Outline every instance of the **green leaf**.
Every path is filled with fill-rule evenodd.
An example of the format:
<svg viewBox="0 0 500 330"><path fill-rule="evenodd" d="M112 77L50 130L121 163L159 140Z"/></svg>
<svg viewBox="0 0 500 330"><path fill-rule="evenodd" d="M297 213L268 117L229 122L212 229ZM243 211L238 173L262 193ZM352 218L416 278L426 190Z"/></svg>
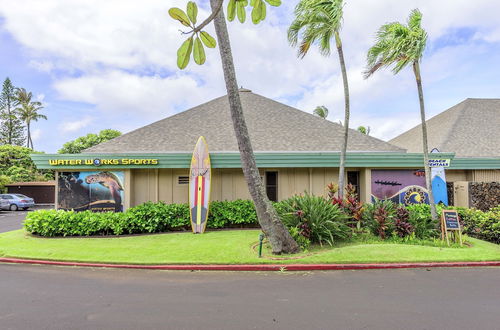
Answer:
<svg viewBox="0 0 500 330"><path fill-rule="evenodd" d="M197 37L194 42L194 51L193 49L194 61L199 65L201 65L205 63L206 59L205 51L202 43L199 37Z"/></svg>
<svg viewBox="0 0 500 330"><path fill-rule="evenodd" d="M177 63L178 67L182 70L182 69L186 68L189 62L193 46L193 37L190 37L182 44L177 53Z"/></svg>
<svg viewBox="0 0 500 330"><path fill-rule="evenodd" d="M187 5L187 14L190 20L193 24L196 24L197 18L198 8L195 2L191 1L189 1Z"/></svg>
<svg viewBox="0 0 500 330"><path fill-rule="evenodd" d="M227 12L228 14L228 19L231 23L234 19L236 14L236 0L230 0L228 4Z"/></svg>
<svg viewBox="0 0 500 330"><path fill-rule="evenodd" d="M200 34L200 37L205 46L209 48L215 48L216 46L216 40L208 33L204 31L203 30Z"/></svg>
<svg viewBox="0 0 500 330"><path fill-rule="evenodd" d="M179 8L174 7L169 10L169 14L173 19L177 20L182 24L188 27L191 27L188 16L184 13L184 11Z"/></svg>
<svg viewBox="0 0 500 330"><path fill-rule="evenodd" d="M281 0L265 0L266 2L272 6L273 6L277 7L281 5Z"/></svg>
<svg viewBox="0 0 500 330"><path fill-rule="evenodd" d="M238 1L237 4L237 11L238 21L239 19L240 23L244 23L246 19L246 15L245 4L244 5L243 1Z"/></svg>
<svg viewBox="0 0 500 330"><path fill-rule="evenodd" d="M252 23L257 24L261 21L265 19L266 15L266 6L263 0L255 0L255 5L252 11Z"/></svg>

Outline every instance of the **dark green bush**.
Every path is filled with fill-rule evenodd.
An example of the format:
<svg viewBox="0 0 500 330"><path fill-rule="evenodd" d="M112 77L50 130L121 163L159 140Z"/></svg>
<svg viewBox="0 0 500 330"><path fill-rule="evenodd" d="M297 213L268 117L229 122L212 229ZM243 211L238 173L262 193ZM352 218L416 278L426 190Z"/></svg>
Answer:
<svg viewBox="0 0 500 330"><path fill-rule="evenodd" d="M71 211L41 210L28 213L24 226L27 232L47 237L64 236L120 235L127 234L152 233L191 229L188 204L167 204L163 202L155 203L147 202L120 213L109 212L97 213L89 211L77 212ZM256 227L258 224L254 206L251 201L242 200L215 202L210 203L210 212L207 227L212 228L251 226Z"/></svg>
<svg viewBox="0 0 500 330"><path fill-rule="evenodd" d="M500 206L493 208L486 212L481 211L476 209L456 208L463 226L463 231L469 235L477 238L500 244Z"/></svg>
<svg viewBox="0 0 500 330"><path fill-rule="evenodd" d="M406 207L409 212L409 216L408 221L414 228L415 237L422 239L427 239L439 237L440 233L439 220L432 220L431 216L430 205L426 204L415 204ZM438 213L442 210L438 205L437 209Z"/></svg>
<svg viewBox="0 0 500 330"><path fill-rule="evenodd" d="M333 245L334 241L341 239L345 239L349 237L351 230L346 224L347 218L346 214L336 205L334 205L329 201L322 197L305 194L294 196L286 200L277 203L276 208L282 220L287 227L292 228L297 228L300 234L312 242L321 244L326 243Z"/></svg>

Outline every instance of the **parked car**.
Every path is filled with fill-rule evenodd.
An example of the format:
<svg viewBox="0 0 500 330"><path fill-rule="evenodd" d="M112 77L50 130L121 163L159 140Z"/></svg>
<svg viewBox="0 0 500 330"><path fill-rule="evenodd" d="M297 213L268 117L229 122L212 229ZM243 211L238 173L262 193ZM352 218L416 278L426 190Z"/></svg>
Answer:
<svg viewBox="0 0 500 330"><path fill-rule="evenodd" d="M21 194L0 194L0 199L1 199L8 202L4 206L1 204L2 209L14 211L16 211L20 209L26 210L30 207L33 207L35 203L34 204L34 199L31 198Z"/></svg>
<svg viewBox="0 0 500 330"><path fill-rule="evenodd" d="M4 210L8 209L10 205L7 199L0 198L0 211L3 210Z"/></svg>

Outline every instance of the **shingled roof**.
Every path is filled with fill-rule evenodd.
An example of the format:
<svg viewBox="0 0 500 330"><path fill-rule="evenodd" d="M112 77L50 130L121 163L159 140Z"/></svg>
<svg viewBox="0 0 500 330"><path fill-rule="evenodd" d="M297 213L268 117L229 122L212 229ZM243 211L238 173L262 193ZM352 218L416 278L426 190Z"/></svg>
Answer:
<svg viewBox="0 0 500 330"><path fill-rule="evenodd" d="M500 99L467 99L462 102L426 121L428 133L428 144L430 149L437 148L442 152L455 152L455 157L500 157ZM391 143L406 149L410 152L422 152L422 135L421 124L413 128L389 141Z"/></svg>
<svg viewBox="0 0 500 330"><path fill-rule="evenodd" d="M238 148L229 111L229 106L227 96L223 96L185 111L133 131L85 150L86 153L134 153L191 152L199 136L205 136L211 152L237 152ZM267 152L340 151L344 128L340 125L286 105L253 93L249 90L240 89L240 95L254 151L259 152ZM355 130L350 130L348 151L371 152L405 152L405 150L373 137L362 134Z"/></svg>

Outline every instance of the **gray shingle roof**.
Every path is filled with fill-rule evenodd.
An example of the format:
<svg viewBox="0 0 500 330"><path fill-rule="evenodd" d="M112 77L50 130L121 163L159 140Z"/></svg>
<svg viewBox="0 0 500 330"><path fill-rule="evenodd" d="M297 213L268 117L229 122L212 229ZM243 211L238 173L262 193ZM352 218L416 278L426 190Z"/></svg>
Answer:
<svg viewBox="0 0 500 330"><path fill-rule="evenodd" d="M89 153L131 153L148 152L152 153L171 152L192 152L199 135L205 136L211 152L237 152L238 148L229 111L228 97L224 96L133 131L111 140L85 150ZM240 94L245 116L254 150L258 152L335 151L340 151L342 136L342 126L332 122L242 89ZM350 137L348 145L348 151L387 152L404 152L405 150L378 139L362 134L355 130L350 130Z"/></svg>
<svg viewBox="0 0 500 330"><path fill-rule="evenodd" d="M428 133L428 144L430 149L437 148L442 152L455 152L457 157L496 157L500 156L500 99L467 99L462 102L426 121ZM413 128L389 141L391 143L401 147L405 148L410 152L422 152L422 141L421 124Z"/></svg>

